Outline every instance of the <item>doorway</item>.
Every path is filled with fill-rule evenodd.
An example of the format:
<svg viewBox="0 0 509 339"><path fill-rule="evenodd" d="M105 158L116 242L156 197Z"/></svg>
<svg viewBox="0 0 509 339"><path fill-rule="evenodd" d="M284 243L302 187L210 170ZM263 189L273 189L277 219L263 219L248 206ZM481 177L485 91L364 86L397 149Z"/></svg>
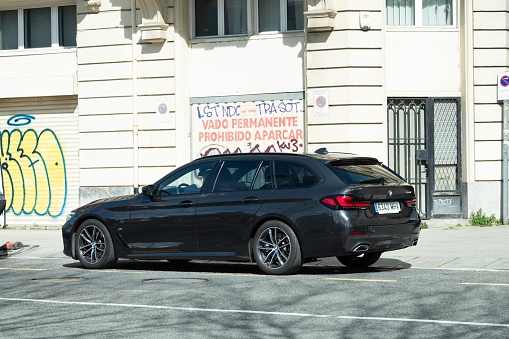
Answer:
<svg viewBox="0 0 509 339"><path fill-rule="evenodd" d="M397 172L410 184L414 187L417 199L417 209L422 218L427 219L435 217L454 218L459 218L461 213L461 169L460 98L388 98L387 111L388 117L388 166Z"/></svg>

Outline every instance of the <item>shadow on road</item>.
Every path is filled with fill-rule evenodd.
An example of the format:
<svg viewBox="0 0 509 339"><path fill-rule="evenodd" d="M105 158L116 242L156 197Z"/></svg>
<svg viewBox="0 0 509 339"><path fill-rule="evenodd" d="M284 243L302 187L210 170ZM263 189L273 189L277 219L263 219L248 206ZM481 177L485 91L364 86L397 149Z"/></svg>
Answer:
<svg viewBox="0 0 509 339"><path fill-rule="evenodd" d="M156 261L134 260L119 260L114 268L115 270L136 271L154 271L173 272L204 273L233 274L263 274L259 269L256 264L252 263L200 260L184 261ZM404 269L409 269L411 265L396 259L380 259L375 265L365 268L353 268L345 267L334 259L324 258L324 260L320 260L304 264L302 268L295 274L300 275L310 275L353 274L398 271ZM81 263L77 262L66 264L63 267L86 269Z"/></svg>

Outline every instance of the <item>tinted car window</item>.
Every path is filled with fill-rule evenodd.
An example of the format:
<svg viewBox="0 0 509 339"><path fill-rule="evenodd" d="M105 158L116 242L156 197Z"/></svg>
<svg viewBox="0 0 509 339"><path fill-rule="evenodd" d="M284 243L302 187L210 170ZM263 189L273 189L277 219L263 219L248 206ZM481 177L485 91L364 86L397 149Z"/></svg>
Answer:
<svg viewBox="0 0 509 339"><path fill-rule="evenodd" d="M275 176L276 184L278 189L285 188L301 188L310 187L319 181L319 178L307 168L300 164L290 162L276 161L275 164Z"/></svg>
<svg viewBox="0 0 509 339"><path fill-rule="evenodd" d="M214 165L214 163L205 163L189 167L176 173L165 180L159 185L155 192L155 196L174 195L188 194L199 193L207 177Z"/></svg>
<svg viewBox="0 0 509 339"><path fill-rule="evenodd" d="M225 161L222 166L213 189L214 192L241 191L249 190L254 180L261 163L260 161Z"/></svg>
<svg viewBox="0 0 509 339"><path fill-rule="evenodd" d="M362 165L360 164L358 165L352 164L344 166L338 165L333 165L332 167L335 173L348 185L362 184L372 182L370 183L375 183L372 179L378 179L383 178L385 183L400 183L404 182L393 173L389 170L377 164Z"/></svg>

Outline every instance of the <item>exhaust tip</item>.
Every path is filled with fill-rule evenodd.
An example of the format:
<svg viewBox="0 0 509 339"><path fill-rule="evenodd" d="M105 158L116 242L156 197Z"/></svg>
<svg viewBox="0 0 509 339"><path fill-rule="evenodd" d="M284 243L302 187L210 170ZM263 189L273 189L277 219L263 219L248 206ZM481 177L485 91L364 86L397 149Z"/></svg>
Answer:
<svg viewBox="0 0 509 339"><path fill-rule="evenodd" d="M416 246L418 242L418 240L414 240L412 243L412 246Z"/></svg>
<svg viewBox="0 0 509 339"><path fill-rule="evenodd" d="M353 250L353 252L365 252L369 250L369 245L363 244L361 245L356 246Z"/></svg>

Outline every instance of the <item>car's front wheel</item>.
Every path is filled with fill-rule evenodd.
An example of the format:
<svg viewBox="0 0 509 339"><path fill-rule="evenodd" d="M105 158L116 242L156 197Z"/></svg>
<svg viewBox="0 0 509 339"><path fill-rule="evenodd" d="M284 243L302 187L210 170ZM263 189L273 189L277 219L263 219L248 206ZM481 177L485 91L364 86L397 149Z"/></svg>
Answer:
<svg viewBox="0 0 509 339"><path fill-rule="evenodd" d="M302 265L301 251L299 242L293 230L287 225L281 221L273 220L264 223L257 231L254 238L254 243L255 247L253 250L255 259L257 264L262 271L268 274L291 274L297 272Z"/></svg>
<svg viewBox="0 0 509 339"><path fill-rule="evenodd" d="M105 268L112 267L117 260L115 256L113 243L110 234L105 225L98 221L91 219L92 220L87 220L81 224L77 231L76 242L76 253L79 260L86 268Z"/></svg>
<svg viewBox="0 0 509 339"><path fill-rule="evenodd" d="M354 268L360 268L367 267L375 263L381 256L382 252L377 252L373 253L366 253L355 255L346 256L342 256L336 257L343 265Z"/></svg>

